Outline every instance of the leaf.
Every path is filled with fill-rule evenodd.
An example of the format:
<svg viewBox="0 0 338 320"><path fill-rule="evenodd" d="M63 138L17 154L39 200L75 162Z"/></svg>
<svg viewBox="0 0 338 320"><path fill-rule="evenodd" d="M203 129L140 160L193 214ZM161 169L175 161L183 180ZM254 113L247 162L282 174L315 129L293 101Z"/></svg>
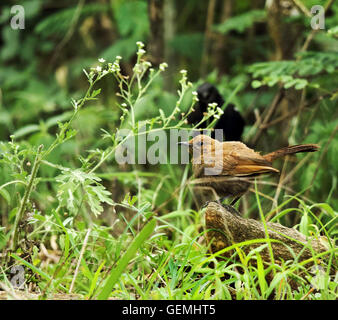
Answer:
<svg viewBox="0 0 338 320"><path fill-rule="evenodd" d="M66 205L67 209L74 214L76 210L81 201L77 192L79 185L81 185L86 193L85 200L88 204L93 212L96 216L100 214L103 210L101 203L105 202L111 205L114 203L111 199L111 193L103 186L98 182L102 180L94 174L85 172L80 169L71 170L63 169L62 174L56 177L56 181L60 183L57 195L58 199L62 205Z"/></svg>
<svg viewBox="0 0 338 320"><path fill-rule="evenodd" d="M295 87L295 89L299 90L304 88L308 85L308 81L304 79L297 79Z"/></svg>
<svg viewBox="0 0 338 320"><path fill-rule="evenodd" d="M336 71L338 67L337 53L333 52L306 52L295 55L301 60L287 61L276 61L253 63L248 69L249 73L251 73L256 80L262 83L255 82L255 85L266 85L273 86L279 82L285 85L283 87L287 89L293 86L298 90L302 89L309 85L308 80L300 77L320 76L323 71L325 71L330 74Z"/></svg>
<svg viewBox="0 0 338 320"><path fill-rule="evenodd" d="M277 287L283 285L283 282L287 282L285 281L286 275L282 272L277 272L270 283L268 290L266 292L266 296L269 296L272 291L275 290L276 290Z"/></svg>
<svg viewBox="0 0 338 320"><path fill-rule="evenodd" d="M110 199L111 193L107 190L102 185L98 185L94 186L90 185L85 187L85 191L87 192L87 196L88 204L89 204L92 211L96 216L100 214L103 210L103 208L100 204L104 202L113 205L114 202Z"/></svg>
<svg viewBox="0 0 338 320"><path fill-rule="evenodd" d="M8 235L6 237L5 230L7 228L3 227L0 227L0 250L5 246L3 245L7 244L7 241L10 235L10 233L6 234Z"/></svg>
<svg viewBox="0 0 338 320"><path fill-rule="evenodd" d="M117 282L122 274L125 270L129 262L135 255L137 251L151 234L154 230L156 225L156 221L157 220L153 219L147 223L132 242L123 256L118 262L117 267L111 270L110 275L105 284L102 290L98 296L98 300L107 300L109 296L112 291L114 286Z"/></svg>
<svg viewBox="0 0 338 320"><path fill-rule="evenodd" d="M332 28L327 31L328 34L333 37L338 37L338 26L336 26Z"/></svg>
<svg viewBox="0 0 338 320"><path fill-rule="evenodd" d="M330 216L334 217L332 218L336 217L335 211L332 208L329 204L325 203L317 203L313 205L309 208L310 210L314 207L318 207L321 208L324 212Z"/></svg>
<svg viewBox="0 0 338 320"><path fill-rule="evenodd" d="M23 127L14 132L15 139L16 138L18 138L24 136L33 132L39 131L40 130L40 126L35 124L31 124Z"/></svg>
<svg viewBox="0 0 338 320"><path fill-rule="evenodd" d="M95 98L96 96L100 94L101 90L101 88L98 89L93 91L91 95L91 98Z"/></svg>
<svg viewBox="0 0 338 320"><path fill-rule="evenodd" d="M262 86L262 82L257 80L253 80L251 84L254 89L258 88Z"/></svg>
<svg viewBox="0 0 338 320"><path fill-rule="evenodd" d="M306 236L310 235L309 234L309 224L311 223L307 211L304 211L300 223L299 227L299 231L302 233Z"/></svg>
<svg viewBox="0 0 338 320"><path fill-rule="evenodd" d="M7 204L10 204L11 199L10 195L7 190L6 191L3 187L3 189L0 189L0 195L6 200Z"/></svg>
<svg viewBox="0 0 338 320"><path fill-rule="evenodd" d="M74 112L65 112L60 115L54 116L55 117L50 117L45 123L47 128L51 128L50 127L58 124L58 122L62 122L70 119L73 113Z"/></svg>
<svg viewBox="0 0 338 320"><path fill-rule="evenodd" d="M48 281L52 278L46 273L40 269L36 267L32 264L28 262L22 258L13 253L12 252L10 256L12 257L24 265L32 270L32 271L41 276L41 278L42 278Z"/></svg>
<svg viewBox="0 0 338 320"><path fill-rule="evenodd" d="M264 10L251 10L251 11L241 14L231 18L227 19L222 23L218 25L214 26L214 30L219 32L223 34L225 34L233 30L241 33L252 26L255 22L262 21L266 20L266 11Z"/></svg>
<svg viewBox="0 0 338 320"><path fill-rule="evenodd" d="M166 121L166 117L164 112L160 107L159 111L161 118L164 124Z"/></svg>
<svg viewBox="0 0 338 320"><path fill-rule="evenodd" d="M142 1L123 1L120 6L115 9L115 17L121 37L122 38L131 38L135 39L142 40L149 30L148 7L146 2ZM139 26L136 29L135 26ZM135 41L134 44L135 47Z"/></svg>
<svg viewBox="0 0 338 320"><path fill-rule="evenodd" d="M178 211L173 211L167 214L161 216L161 219L165 220L166 219L171 219L179 217L187 216L191 215L192 217L193 215L191 211L192 210L176 210Z"/></svg>
<svg viewBox="0 0 338 320"><path fill-rule="evenodd" d="M46 217L36 213L33 215L33 219L35 219L43 222L46 221Z"/></svg>
<svg viewBox="0 0 338 320"><path fill-rule="evenodd" d="M91 210L94 214L96 216L100 214L103 210L103 208L100 204L100 200L99 202L89 191L87 194L87 199L86 199L89 205Z"/></svg>
<svg viewBox="0 0 338 320"><path fill-rule="evenodd" d="M74 212L76 208L75 208L73 192L72 192L73 190L69 188L67 191L68 191L67 206L68 210L71 210L69 211Z"/></svg>
<svg viewBox="0 0 338 320"><path fill-rule="evenodd" d="M39 22L35 28L34 32L39 34L40 36L47 37L51 35L64 35L70 27L72 23L75 13L77 9L77 5L73 7L61 10L57 10L56 13L50 15L46 15L46 18ZM79 21L81 22L86 16L93 16L102 12L106 12L109 8L109 4L103 4L93 3L91 4L85 4L82 9L80 13Z"/></svg>
<svg viewBox="0 0 338 320"><path fill-rule="evenodd" d="M259 284L261 292L262 297L263 296L267 289L267 281L266 283L264 268L262 259L260 254L257 251L256 255L257 259L257 271Z"/></svg>
<svg viewBox="0 0 338 320"><path fill-rule="evenodd" d="M87 295L86 296L87 299L91 297L93 293L99 277L100 273L106 262L105 260L104 260L97 269L91 282L90 288Z"/></svg>

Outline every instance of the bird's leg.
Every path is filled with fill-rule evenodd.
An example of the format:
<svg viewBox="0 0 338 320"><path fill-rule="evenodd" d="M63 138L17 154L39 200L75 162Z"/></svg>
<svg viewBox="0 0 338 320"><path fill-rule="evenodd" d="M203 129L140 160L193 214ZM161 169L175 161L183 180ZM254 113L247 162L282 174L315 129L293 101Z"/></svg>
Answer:
<svg viewBox="0 0 338 320"><path fill-rule="evenodd" d="M223 201L229 197L230 196L225 196L220 198L217 200L220 204L222 204Z"/></svg>
<svg viewBox="0 0 338 320"><path fill-rule="evenodd" d="M214 202L218 203L220 205L227 210L235 215L239 216L241 217L240 213L235 209L231 206L226 204L222 204L222 201L228 197L224 197L213 201L205 201L207 202L203 205L201 209L203 209L207 207L209 203ZM236 198L236 202L240 197L240 196Z"/></svg>
<svg viewBox="0 0 338 320"><path fill-rule="evenodd" d="M206 201L206 202L202 207L202 209L206 208L210 202L216 202L226 208L228 208L224 206L226 205L223 205L223 201L229 197L230 196L226 196L222 197L216 200L210 201ZM242 195L238 196L230 203L230 206L232 206L240 199Z"/></svg>
<svg viewBox="0 0 338 320"><path fill-rule="evenodd" d="M240 213L234 208L231 206L226 204L222 204L222 207L226 209L229 212L236 216L242 217Z"/></svg>
<svg viewBox="0 0 338 320"><path fill-rule="evenodd" d="M220 204L221 204L221 206L227 210L235 215L240 216L241 216L237 210L236 210L231 206L232 205L238 200L241 196L236 197L236 201L231 202L231 205L229 205L227 204L223 204L222 202L230 196L225 196L221 198L216 201Z"/></svg>
<svg viewBox="0 0 338 320"><path fill-rule="evenodd" d="M238 195L240 196L235 197L230 204L232 206L234 206L239 199L240 199L242 195Z"/></svg>
<svg viewBox="0 0 338 320"><path fill-rule="evenodd" d="M206 208L211 201L206 201L205 204L200 208L202 209Z"/></svg>

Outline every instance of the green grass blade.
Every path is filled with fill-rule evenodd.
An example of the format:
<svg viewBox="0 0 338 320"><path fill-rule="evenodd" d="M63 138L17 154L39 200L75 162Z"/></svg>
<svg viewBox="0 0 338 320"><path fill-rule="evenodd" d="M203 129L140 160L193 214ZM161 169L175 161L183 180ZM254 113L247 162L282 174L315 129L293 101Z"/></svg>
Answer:
<svg viewBox="0 0 338 320"><path fill-rule="evenodd" d="M261 296L264 300L266 298L265 294L266 294L267 287L267 283L265 277L265 272L263 264L263 261L260 254L257 251L256 255L257 259L257 270L258 280L261 292Z"/></svg>
<svg viewBox="0 0 338 320"><path fill-rule="evenodd" d="M151 234L153 232L156 225L156 220L152 219L150 222L149 221L132 242L123 256L119 261L115 269L113 269L102 290L98 296L98 300L107 300L114 286L120 277L127 266L129 262L135 255L137 251Z"/></svg>
<svg viewBox="0 0 338 320"><path fill-rule="evenodd" d="M268 229L266 221L261 205L258 193L257 185L257 181L255 179L255 189L256 199L260 215L262 223L263 223L266 239L269 240L270 240ZM272 247L270 241L268 241L268 247L270 255L271 263L273 266L275 263ZM275 275L275 270L273 267L272 272L273 270L273 275Z"/></svg>
<svg viewBox="0 0 338 320"><path fill-rule="evenodd" d="M87 300L88 299L92 296L98 280L100 273L106 262L105 260L104 260L97 269L91 282L90 288L88 294L86 296Z"/></svg>
<svg viewBox="0 0 338 320"><path fill-rule="evenodd" d="M11 257L12 257L23 264L25 266L29 268L34 272L42 277L43 279L50 280L51 278L48 274L36 267L32 264L28 262L22 258L13 253L11 253Z"/></svg>

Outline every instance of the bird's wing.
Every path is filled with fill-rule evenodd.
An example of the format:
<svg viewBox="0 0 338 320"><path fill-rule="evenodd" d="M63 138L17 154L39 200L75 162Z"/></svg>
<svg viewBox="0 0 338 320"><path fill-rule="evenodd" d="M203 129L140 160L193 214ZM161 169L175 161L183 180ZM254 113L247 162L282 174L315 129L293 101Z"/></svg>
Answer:
<svg viewBox="0 0 338 320"><path fill-rule="evenodd" d="M204 157L202 164L197 163L193 163L194 173L195 177L212 176L246 176L266 173L279 172L279 170L273 168L269 162L263 159L259 159L239 156L235 154L230 155L225 155L222 157Z"/></svg>
<svg viewBox="0 0 338 320"><path fill-rule="evenodd" d="M235 161L236 165L231 172L230 175L241 176L251 175L258 174L275 172L278 173L279 171L271 166L271 162L268 161L261 156L255 152L255 157L248 156L244 156L237 152L233 152L231 156Z"/></svg>
<svg viewBox="0 0 338 320"><path fill-rule="evenodd" d="M229 163L223 163L222 158L222 157L217 155L203 155L203 158L193 159L192 164L193 162L193 169L195 177L212 176L219 175L223 175L225 169L225 171L229 171L233 169L233 164Z"/></svg>
<svg viewBox="0 0 338 320"><path fill-rule="evenodd" d="M278 172L280 171L272 167L271 162L267 160L262 156L260 154L249 148L244 144L240 142L224 142L225 147L222 149L216 149L212 152L203 155L203 159L199 158L193 159L193 164L195 177L210 176L247 176L267 173Z"/></svg>

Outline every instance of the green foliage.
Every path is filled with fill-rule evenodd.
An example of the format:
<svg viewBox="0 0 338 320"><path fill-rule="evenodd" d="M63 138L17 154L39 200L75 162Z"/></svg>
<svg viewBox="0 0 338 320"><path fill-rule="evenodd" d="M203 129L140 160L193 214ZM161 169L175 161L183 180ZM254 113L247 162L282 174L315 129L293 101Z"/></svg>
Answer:
<svg viewBox="0 0 338 320"><path fill-rule="evenodd" d="M115 269L112 270L111 273L98 297L99 300L107 300L110 295L113 288L119 278L125 270L129 262L135 255L137 251L143 244L150 235L151 235L155 228L157 220L153 219L149 222L148 222L135 238L128 248L123 257L119 260L118 264Z"/></svg>
<svg viewBox="0 0 338 320"><path fill-rule="evenodd" d="M338 37L338 26L336 26L328 30L328 35L332 36L333 37Z"/></svg>
<svg viewBox="0 0 338 320"><path fill-rule="evenodd" d="M202 53L203 43L203 34L201 33L196 33L194 34L180 34L175 36L172 40L170 44L178 53L185 57L191 58L191 59L199 61L201 57Z"/></svg>
<svg viewBox="0 0 338 320"><path fill-rule="evenodd" d="M123 2L117 3L114 7L114 16L116 20L118 31L121 37L122 38L118 40L113 44L104 50L100 55L101 56L106 59L112 59L119 55L124 57L125 59L129 59L134 52L134 44L138 41L145 41L149 32L149 26L147 8L147 3L144 1L131 1L129 2ZM138 27L134 28L136 24Z"/></svg>
<svg viewBox="0 0 338 320"><path fill-rule="evenodd" d="M63 170L61 175L58 176L54 179L59 183L57 196L61 206L65 206L69 212L74 214L81 204L81 202L88 203L91 211L95 216L99 215L103 210L101 203L107 203L112 205L113 203L110 197L111 193L104 188L99 182L102 180L93 174L84 172L80 169L72 170ZM79 185L82 187L78 190Z"/></svg>
<svg viewBox="0 0 338 320"><path fill-rule="evenodd" d="M253 24L257 22L261 22L265 21L266 17L266 11L264 10L252 10L247 12L225 20L224 22L216 26L214 26L214 30L219 32L223 34L226 34L231 31L236 31L240 33L243 33L246 29L251 28Z"/></svg>
<svg viewBox="0 0 338 320"><path fill-rule="evenodd" d="M263 85L273 86L278 83L282 83L285 89L293 87L298 90L302 89L308 86L319 88L320 84L312 79L316 76L326 73L332 76L333 81L337 84L336 77L338 65L337 54L336 52L306 52L298 54L299 60L289 61L280 61L256 63L250 66L248 70L252 74L254 78L258 78L260 80L254 80L252 83L253 88L257 88Z"/></svg>
<svg viewBox="0 0 338 320"><path fill-rule="evenodd" d="M44 37L55 36L64 36L68 30L72 25L75 14L78 8L76 7L65 9L60 11L47 17L37 24L34 31L38 34ZM89 16L94 16L99 13L105 12L109 9L109 5L93 3L91 4L85 4L80 10L80 23L84 19Z"/></svg>

